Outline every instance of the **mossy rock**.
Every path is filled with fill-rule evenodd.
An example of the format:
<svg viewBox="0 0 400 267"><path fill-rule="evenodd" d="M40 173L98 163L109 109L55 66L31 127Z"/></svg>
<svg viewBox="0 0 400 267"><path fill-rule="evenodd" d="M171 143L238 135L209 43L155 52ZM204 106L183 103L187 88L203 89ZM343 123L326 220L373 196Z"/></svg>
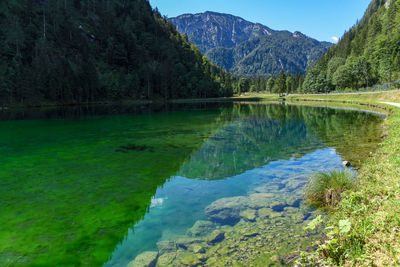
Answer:
<svg viewBox="0 0 400 267"><path fill-rule="evenodd" d="M236 224L240 219L240 212L248 208L250 201L248 197L240 196L239 197L225 198L219 199L215 201L205 208L205 212L209 219L212 221L223 224L232 225Z"/></svg>
<svg viewBox="0 0 400 267"><path fill-rule="evenodd" d="M199 220L189 229L187 233L188 233L189 236L196 237L208 235L210 233L215 229L215 225L213 222L207 221Z"/></svg>
<svg viewBox="0 0 400 267"><path fill-rule="evenodd" d="M157 267L172 267L174 266L174 262L176 258L177 253L176 252L172 252L170 253L166 253L162 255L158 258L157 265Z"/></svg>
<svg viewBox="0 0 400 267"><path fill-rule="evenodd" d="M193 244L189 246L188 250L192 252L197 254L201 253L205 253L206 251L205 246L204 246L200 244Z"/></svg>
<svg viewBox="0 0 400 267"><path fill-rule="evenodd" d="M159 241L161 242L157 242L157 246L159 250L159 253L162 254L171 252L175 252L177 250L177 246L175 242L173 241Z"/></svg>
<svg viewBox="0 0 400 267"><path fill-rule="evenodd" d="M267 207L270 202L273 201L274 197L274 194L266 193L254 193L256 194L252 194L249 196L250 202L250 207L256 209Z"/></svg>
<svg viewBox="0 0 400 267"><path fill-rule="evenodd" d="M245 237L254 237L260 234L257 230L251 230L243 229L245 230L241 231L241 234Z"/></svg>
<svg viewBox="0 0 400 267"><path fill-rule="evenodd" d="M283 212L283 208L287 206L288 206L286 202L287 201L282 199L278 199L276 200L275 200L269 203L268 207L272 208L273 210L275 206L276 207L280 206L283 207L282 210Z"/></svg>
<svg viewBox="0 0 400 267"><path fill-rule="evenodd" d="M158 252L152 251L148 251L140 254L136 257L134 261L130 262L127 266L128 267L155 267L157 262L158 256L159 255Z"/></svg>
<svg viewBox="0 0 400 267"><path fill-rule="evenodd" d="M273 218L282 217L283 215L283 213L277 212L272 212L269 214L269 218Z"/></svg>
<svg viewBox="0 0 400 267"><path fill-rule="evenodd" d="M200 261L199 257L192 253L186 252L182 252L178 253L175 264L177 264L174 266L181 266L194 267L201 266L203 265L201 259Z"/></svg>
<svg viewBox="0 0 400 267"><path fill-rule="evenodd" d="M256 217L256 210L252 209L248 209L243 211L239 215L247 221L255 221Z"/></svg>
<svg viewBox="0 0 400 267"><path fill-rule="evenodd" d="M295 178L297 179L292 179L286 183L285 191L291 192L301 188L307 183L307 180L304 178Z"/></svg>
<svg viewBox="0 0 400 267"><path fill-rule="evenodd" d="M189 248L190 245L195 244L202 243L206 240L199 238L181 238L175 241L178 248L183 249L185 250Z"/></svg>
<svg viewBox="0 0 400 267"><path fill-rule="evenodd" d="M273 213L273 210L269 208L261 208L263 209L259 209L257 212L258 216L261 218L269 218L270 214Z"/></svg>
<svg viewBox="0 0 400 267"><path fill-rule="evenodd" d="M225 237L225 232L221 230L214 230L207 238L207 242L210 244L215 244L221 242Z"/></svg>

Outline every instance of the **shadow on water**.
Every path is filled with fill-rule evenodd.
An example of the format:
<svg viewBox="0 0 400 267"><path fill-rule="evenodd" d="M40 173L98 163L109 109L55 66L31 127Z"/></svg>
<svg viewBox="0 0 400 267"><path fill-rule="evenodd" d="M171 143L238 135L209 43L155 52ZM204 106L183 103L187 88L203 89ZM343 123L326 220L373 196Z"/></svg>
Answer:
<svg viewBox="0 0 400 267"><path fill-rule="evenodd" d="M83 265L98 266L109 260L115 248L127 235L131 228L143 219L152 205L158 205L152 198L170 177L180 176L208 180L220 180L221 186L225 183L222 179L239 175L278 160L298 159L311 152L324 147L334 147L342 157L357 162L375 148L378 141L380 117L370 114L330 109L276 105L243 105L239 103L160 106L113 106L82 107L1 113L0 132L0 203L2 208L0 222L0 265ZM189 184L181 190L193 190ZM276 210L286 208L277 206Z"/></svg>

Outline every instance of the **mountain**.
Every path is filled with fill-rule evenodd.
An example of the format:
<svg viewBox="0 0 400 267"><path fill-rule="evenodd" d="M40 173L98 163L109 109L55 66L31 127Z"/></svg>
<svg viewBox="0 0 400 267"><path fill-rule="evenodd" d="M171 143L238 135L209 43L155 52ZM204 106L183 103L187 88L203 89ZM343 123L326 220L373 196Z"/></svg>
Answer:
<svg viewBox="0 0 400 267"><path fill-rule="evenodd" d="M207 12L198 14L186 14L170 19L180 32L187 34L188 38L210 59L215 63L236 74L254 76L252 75L264 76L278 75L282 70L293 74L297 72L303 73L310 64L312 62L318 59L332 44L327 42L320 42L314 39L310 38L299 32L276 31L258 23L251 23L241 18L232 15L213 12Z"/></svg>
<svg viewBox="0 0 400 267"><path fill-rule="evenodd" d="M384 83L392 82L400 79L400 0L373 0L370 4L362 19L347 32L346 32L337 45L329 49L307 72L303 86L303 90L307 92L315 92L339 90L350 88L354 89L362 87L366 87Z"/></svg>
<svg viewBox="0 0 400 267"><path fill-rule="evenodd" d="M200 51L175 29L173 25L160 15L157 11L153 11L147 0L119 0L115 1L103 0L90 1L82 0L67 1L51 0L10 0L0 2L0 104L82 103L113 100L136 100L140 99L226 96L231 94L230 82L225 82L231 77L226 72L204 59Z"/></svg>

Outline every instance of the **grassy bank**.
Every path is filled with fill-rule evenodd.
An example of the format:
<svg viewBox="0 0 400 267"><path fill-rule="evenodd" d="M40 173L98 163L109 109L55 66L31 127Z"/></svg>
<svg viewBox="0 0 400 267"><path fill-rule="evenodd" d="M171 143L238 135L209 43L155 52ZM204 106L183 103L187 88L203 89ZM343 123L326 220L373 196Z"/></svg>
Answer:
<svg viewBox="0 0 400 267"><path fill-rule="evenodd" d="M324 95L318 96L314 95L292 96L286 98L291 102L324 101L336 101L340 103L370 105L375 108L386 108L389 114L383 125L385 132L383 140L376 153L365 162L359 172L358 183L355 191L346 192L338 206L333 209L328 228L328 239L318 248L318 257L324 259L326 265L365 266L396 266L400 264L400 142L400 108L386 105L380 102L400 102L400 90L387 93L359 95ZM343 223L350 226L349 230L343 231Z"/></svg>
<svg viewBox="0 0 400 267"><path fill-rule="evenodd" d="M390 92L373 94L314 95L298 95L286 96L285 100L291 104L308 105L333 106L337 107L366 109L381 112L388 114L387 118L382 126L384 130L382 141L376 153L366 160L358 171L357 184L354 190L343 193L341 202L333 208L325 231L328 235L327 239L320 244L316 254L309 256L307 265L332 266L399 266L400 262L400 121L400 108L382 103L383 102L391 102L400 103L400 90L394 90ZM251 98L268 101L284 100L275 95L261 94L250 94L235 98L244 100Z"/></svg>

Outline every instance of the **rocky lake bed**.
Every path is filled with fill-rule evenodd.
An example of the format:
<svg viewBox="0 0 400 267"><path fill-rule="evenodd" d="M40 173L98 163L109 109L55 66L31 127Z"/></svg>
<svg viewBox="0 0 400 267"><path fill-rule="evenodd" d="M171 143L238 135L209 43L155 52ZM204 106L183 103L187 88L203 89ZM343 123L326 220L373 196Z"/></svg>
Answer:
<svg viewBox="0 0 400 267"><path fill-rule="evenodd" d="M304 175L299 177L280 180L271 180L250 190L246 196L238 196L218 199L207 206L205 210L208 220L199 220L188 230L186 235L180 236L173 240L161 241L157 243L158 251L146 251L137 256L134 261L129 263L127 267L140 266L261 266L258 264L292 265L298 257L300 251L311 249L310 244L321 238L321 234L317 232L307 232L303 230L311 220L315 217L318 212L313 210L303 199L303 187L307 182L308 178Z"/></svg>

